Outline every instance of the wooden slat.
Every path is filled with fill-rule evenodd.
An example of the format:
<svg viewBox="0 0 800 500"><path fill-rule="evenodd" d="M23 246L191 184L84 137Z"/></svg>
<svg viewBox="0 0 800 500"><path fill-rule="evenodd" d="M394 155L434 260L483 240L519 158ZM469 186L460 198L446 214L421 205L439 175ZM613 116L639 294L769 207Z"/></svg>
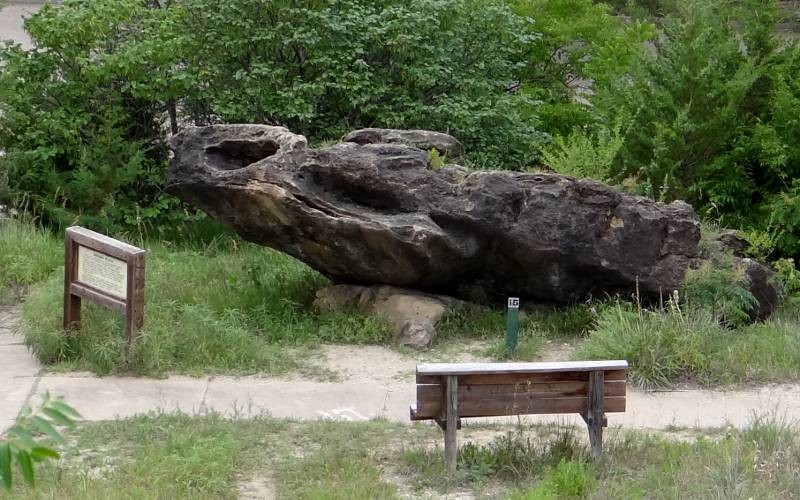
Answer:
<svg viewBox="0 0 800 500"><path fill-rule="evenodd" d="M89 299L106 307L113 310L124 314L126 311L126 302L109 296L84 285L76 283L72 283L69 287L69 293L76 296Z"/></svg>
<svg viewBox="0 0 800 500"><path fill-rule="evenodd" d="M144 254L144 250L82 227L76 226L68 227L66 231L70 239L79 245L87 247L121 260L127 260L131 255Z"/></svg>
<svg viewBox="0 0 800 500"><path fill-rule="evenodd" d="M627 370L629 364L624 360L615 360L611 361L589 361L555 362L513 363L434 363L417 365L417 375L459 375L491 374L510 373L544 373L578 371L586 372L614 370Z"/></svg>
<svg viewBox="0 0 800 500"><path fill-rule="evenodd" d="M511 373L479 374L458 376L460 383L464 385L493 384L527 384L547 382L572 381L584 381L588 382L590 372L576 371L570 372L536 373ZM417 384L442 384L443 375L426 375L418 373L416 379ZM604 372L604 380L611 381L627 380L627 370L608 370Z"/></svg>
<svg viewBox="0 0 800 500"><path fill-rule="evenodd" d="M446 473L451 479L455 474L457 466L457 454L458 450L457 439L457 425L460 408L460 403L458 395L458 376L448 376L446 384L447 390L445 420L446 420L445 431L445 453Z"/></svg>
<svg viewBox="0 0 800 500"><path fill-rule="evenodd" d="M487 398L495 397L499 395L511 395L515 394L551 398L586 396L589 392L589 382L567 382L538 383L522 385L491 385L487 384L477 385L467 385L460 382L459 391L460 400ZM425 403L442 400L443 385L417 385L417 401ZM622 381L609 381L604 384L604 396L626 396L626 383Z"/></svg>
<svg viewBox="0 0 800 500"><path fill-rule="evenodd" d="M526 397L510 398L492 398L480 400L459 401L459 417L475 417L508 416L531 414L551 414L586 413L588 406L588 397L556 398L550 398ZM424 405L417 404L414 420L434 419L440 415L441 401L436 404ZM625 411L626 403L626 397L609 397L604 399L604 409L606 413L616 413Z"/></svg>

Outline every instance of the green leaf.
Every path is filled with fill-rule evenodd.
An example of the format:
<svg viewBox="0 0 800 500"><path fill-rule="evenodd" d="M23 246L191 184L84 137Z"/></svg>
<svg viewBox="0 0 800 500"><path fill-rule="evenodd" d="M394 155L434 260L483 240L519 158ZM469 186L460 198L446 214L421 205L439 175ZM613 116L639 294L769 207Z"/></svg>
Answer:
<svg viewBox="0 0 800 500"><path fill-rule="evenodd" d="M51 418L56 423L65 427L71 428L75 425L73 421L68 417L58 410L51 407L46 407L42 409L42 412Z"/></svg>
<svg viewBox="0 0 800 500"><path fill-rule="evenodd" d="M72 418L77 419L83 418L74 408L60 400L55 400L50 403L51 407L59 411L65 415Z"/></svg>
<svg viewBox="0 0 800 500"><path fill-rule="evenodd" d="M56 460L60 458L60 454L54 450L50 448L46 447L36 447L31 450L31 457L38 461L49 459L56 459Z"/></svg>
<svg viewBox="0 0 800 500"><path fill-rule="evenodd" d="M48 436L56 442L60 444L64 444L64 439L55 429L51 424L44 419L38 416L33 416L35 417L31 417L31 423L40 431Z"/></svg>
<svg viewBox="0 0 800 500"><path fill-rule="evenodd" d="M16 438L21 444L21 448L26 449L24 450L29 451L37 446L35 442L28 432L27 432L19 426L15 426L8 430L9 435Z"/></svg>
<svg viewBox="0 0 800 500"><path fill-rule="evenodd" d="M25 481L31 486L35 486L35 480L33 467L30 455L25 451L20 450L17 456L17 460L19 464L22 475Z"/></svg>
<svg viewBox="0 0 800 500"><path fill-rule="evenodd" d="M11 453L10 446L6 443L0 443L0 483L6 490L10 489L12 485L11 466Z"/></svg>

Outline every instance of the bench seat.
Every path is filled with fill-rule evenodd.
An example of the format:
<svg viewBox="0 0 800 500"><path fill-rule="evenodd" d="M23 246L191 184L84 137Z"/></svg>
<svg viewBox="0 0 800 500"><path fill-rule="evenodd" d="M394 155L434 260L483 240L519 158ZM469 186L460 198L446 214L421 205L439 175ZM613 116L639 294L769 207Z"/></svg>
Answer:
<svg viewBox="0 0 800 500"><path fill-rule="evenodd" d="M411 406L410 413L411 420L435 420L445 432L445 450L448 473L455 472L455 431L460 425L460 418L510 416L533 414L580 414L587 423L593 452L598 458L602 450L602 428L607 425L606 413L624 412L626 408L626 390L628 363L624 361L581 361L575 362L523 363L441 363L419 364L416 371L416 404Z"/></svg>

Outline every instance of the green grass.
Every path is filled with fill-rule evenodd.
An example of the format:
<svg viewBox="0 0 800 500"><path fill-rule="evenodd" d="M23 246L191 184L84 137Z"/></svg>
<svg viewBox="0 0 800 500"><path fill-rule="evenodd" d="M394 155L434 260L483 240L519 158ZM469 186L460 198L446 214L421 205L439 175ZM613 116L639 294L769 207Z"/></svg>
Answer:
<svg viewBox="0 0 800 500"><path fill-rule="evenodd" d="M378 421L355 423L282 421L264 417L251 420L226 420L214 414L195 418L171 415L143 416L121 421L84 424L67 435L69 444L58 463L44 462L37 470L37 489L17 484L10 494L0 493L0 497L14 499L143 499L236 498L241 484L261 479L279 499L352 499L437 498L448 493L470 493L476 498L544 499L592 498L597 499L636 498L672 499L717 498L792 498L800 488L800 432L795 424L773 416L755 417L746 429L696 430L696 437L611 429L607 434L603 460L595 463L587 457L584 429L558 425L467 425L460 433L461 445L458 476L452 481L444 480L441 431L434 425L407 425Z"/></svg>
<svg viewBox="0 0 800 500"><path fill-rule="evenodd" d="M43 463L37 471L37 486L35 490L19 484L7 498L118 499L215 499L236 498L239 484L254 479L263 479L273 485L279 498L292 499L364 499L397 498L397 487L383 480L379 464L393 458L394 449L384 447L406 437L431 438L437 435L429 429L413 430L406 426L378 421L362 424L323 422L298 423L264 418L249 420L227 420L214 414L196 418L174 415L143 416L126 420L82 425L68 437L70 444L59 463Z"/></svg>
<svg viewBox="0 0 800 500"><path fill-rule="evenodd" d="M132 371L143 374L159 374L167 372L202 373L282 373L299 368L311 349L321 343L384 343L390 340L389 328L385 323L356 312L317 314L311 309L315 291L327 283L324 278L300 262L283 254L227 237L222 237L197 249L147 243L145 326L130 355L126 357L122 318L118 315L89 303L85 305L80 332L68 333L61 328L62 278L59 273L52 274L47 281L32 288L23 306L23 326L27 341L39 360L58 369L87 369L100 373Z"/></svg>
<svg viewBox="0 0 800 500"><path fill-rule="evenodd" d="M629 375L632 382L645 388L661 387L684 381L696 381L708 385L754 383L793 380L800 378L800 323L797 309L788 305L775 313L769 320L733 329L721 325L712 314L699 309L660 311L648 311L625 303L614 303L603 308L595 328L574 354L575 359L627 359L630 365Z"/></svg>
<svg viewBox="0 0 800 500"><path fill-rule="evenodd" d="M36 226L8 219L0 219L0 303L16 301L21 297L27 287L44 279L51 275L55 269L63 265L63 245L50 233Z"/></svg>
<svg viewBox="0 0 800 500"><path fill-rule="evenodd" d="M592 307L584 304L578 304L560 308L544 307L521 312L519 319L518 344L516 352L512 356L507 352L505 343L506 327L506 312L477 306L471 306L448 314L438 324L434 347L446 353L448 346L462 344L466 341L475 340L488 341L489 345L477 354L497 360L509 360L532 361L538 359L542 348L548 340L576 342L586 336L594 324L596 317Z"/></svg>

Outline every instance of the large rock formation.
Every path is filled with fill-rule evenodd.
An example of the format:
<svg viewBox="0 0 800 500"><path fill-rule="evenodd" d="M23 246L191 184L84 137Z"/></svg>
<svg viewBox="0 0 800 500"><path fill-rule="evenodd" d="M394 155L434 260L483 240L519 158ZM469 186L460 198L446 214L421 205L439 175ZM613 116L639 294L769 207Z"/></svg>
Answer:
<svg viewBox="0 0 800 500"><path fill-rule="evenodd" d="M324 149L310 149L305 138L283 128L257 125L223 125L185 130L173 138L174 159L168 173L168 190L238 231L245 239L286 252L340 283L394 285L484 302L510 295L551 302L564 302L637 289L642 296L657 296L681 286L687 269L698 257L699 225L693 209L683 202L664 204L624 194L601 183L554 174L473 171L454 165L431 169L427 149L437 149L451 157L461 155L460 143L446 134L369 129L352 133L342 143Z"/></svg>

